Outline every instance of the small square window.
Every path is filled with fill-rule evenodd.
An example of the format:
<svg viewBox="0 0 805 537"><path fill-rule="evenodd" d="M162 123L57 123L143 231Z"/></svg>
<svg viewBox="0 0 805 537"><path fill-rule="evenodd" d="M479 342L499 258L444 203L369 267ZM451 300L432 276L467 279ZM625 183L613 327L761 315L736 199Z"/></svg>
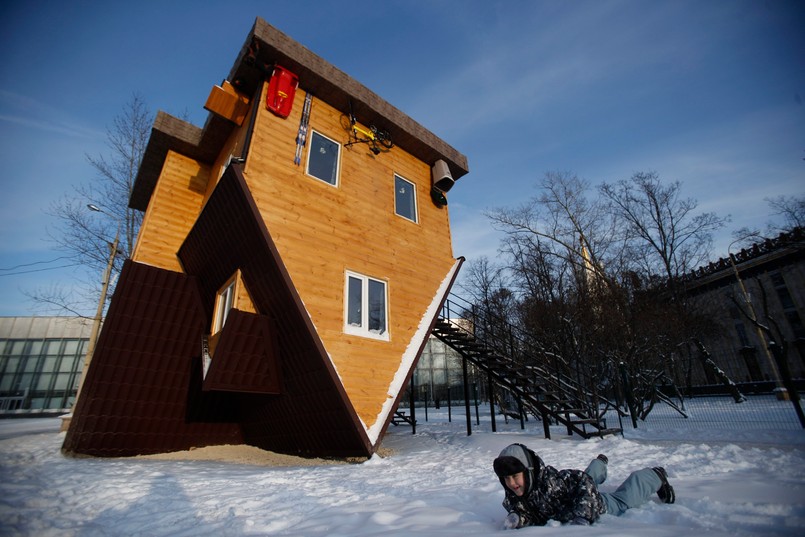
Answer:
<svg viewBox="0 0 805 537"><path fill-rule="evenodd" d="M416 190L414 184L395 174L394 178L395 186L395 210L396 214L417 223Z"/></svg>
<svg viewBox="0 0 805 537"><path fill-rule="evenodd" d="M332 185L337 186L340 144L322 135L317 132L313 131L310 141L310 146L308 154L307 169L307 174L317 178Z"/></svg>
<svg viewBox="0 0 805 537"><path fill-rule="evenodd" d="M346 284L345 325L344 332L350 334L377 339L389 340L387 320L387 286L385 282L355 273L348 273Z"/></svg>

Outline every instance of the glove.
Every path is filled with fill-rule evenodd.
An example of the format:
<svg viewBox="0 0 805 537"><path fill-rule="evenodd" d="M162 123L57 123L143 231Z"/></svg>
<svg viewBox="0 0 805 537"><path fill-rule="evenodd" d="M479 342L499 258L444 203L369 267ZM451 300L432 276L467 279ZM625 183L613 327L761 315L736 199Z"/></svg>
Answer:
<svg viewBox="0 0 805 537"><path fill-rule="evenodd" d="M583 517L576 517L569 523L572 525L582 525L587 526L591 524L589 520Z"/></svg>
<svg viewBox="0 0 805 537"><path fill-rule="evenodd" d="M516 529L520 527L520 517L516 512L512 512L507 515L503 525L504 529Z"/></svg>

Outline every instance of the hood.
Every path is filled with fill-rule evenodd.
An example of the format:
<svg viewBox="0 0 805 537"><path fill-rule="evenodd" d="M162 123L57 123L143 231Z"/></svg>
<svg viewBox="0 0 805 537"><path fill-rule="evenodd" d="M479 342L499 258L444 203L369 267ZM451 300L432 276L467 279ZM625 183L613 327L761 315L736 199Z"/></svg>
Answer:
<svg viewBox="0 0 805 537"><path fill-rule="evenodd" d="M526 495L531 492L532 487L535 477L538 473L542 465L541 459L531 450L519 443L515 443L510 445L503 449L493 463L493 467L502 485L507 492L510 492L506 485L504 480L506 476L521 472L525 473L525 481Z"/></svg>

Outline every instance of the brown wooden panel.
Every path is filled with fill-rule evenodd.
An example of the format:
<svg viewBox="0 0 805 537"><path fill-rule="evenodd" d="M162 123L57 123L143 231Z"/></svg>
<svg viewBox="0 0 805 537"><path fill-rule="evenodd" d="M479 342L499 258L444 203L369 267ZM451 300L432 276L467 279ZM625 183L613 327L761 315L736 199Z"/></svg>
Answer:
<svg viewBox="0 0 805 537"><path fill-rule="evenodd" d="M211 112L223 117L239 126L242 124L249 110L249 99L236 91L228 81L224 81L223 86L213 86L206 102L204 108Z"/></svg>
<svg viewBox="0 0 805 537"><path fill-rule="evenodd" d="M281 393L280 354L276 339L274 324L267 316L258 315L233 309L228 314L226 323L220 334L214 354L203 384L204 391L219 391L276 394Z"/></svg>

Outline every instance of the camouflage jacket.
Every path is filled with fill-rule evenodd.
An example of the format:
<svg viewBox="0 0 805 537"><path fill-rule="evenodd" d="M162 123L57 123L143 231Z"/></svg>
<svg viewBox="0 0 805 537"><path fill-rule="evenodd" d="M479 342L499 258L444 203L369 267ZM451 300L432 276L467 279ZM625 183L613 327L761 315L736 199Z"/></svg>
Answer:
<svg viewBox="0 0 805 537"><path fill-rule="evenodd" d="M529 493L523 497L518 497L508 490L503 505L508 512L517 512L521 518L519 527L537 525L542 526L552 519L563 523L572 521L579 517L586 519L589 523L595 522L605 510L605 504L592 478L583 471L570 469L560 471L550 466L541 465Z"/></svg>

